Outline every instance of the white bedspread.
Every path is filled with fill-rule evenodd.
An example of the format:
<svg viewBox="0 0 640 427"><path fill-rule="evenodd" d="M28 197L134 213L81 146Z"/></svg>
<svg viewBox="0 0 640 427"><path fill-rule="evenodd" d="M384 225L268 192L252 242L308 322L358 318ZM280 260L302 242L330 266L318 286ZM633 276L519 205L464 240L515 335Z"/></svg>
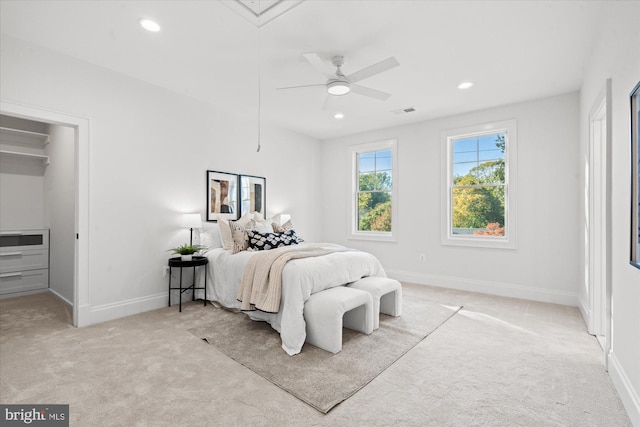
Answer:
<svg viewBox="0 0 640 427"><path fill-rule="evenodd" d="M313 293L329 288L346 284L367 276L387 277L378 259L369 253L353 250L347 250L318 257L290 260L283 271L281 309L275 314L256 311L247 312L248 316L254 320L265 321L281 334L282 348L291 356L300 352L306 337L306 326L303 315L304 304ZM210 251L205 255L209 258L207 286L207 298L229 308L240 308L240 302L236 299L245 267L249 259L255 252L245 251L232 255L230 251L215 249ZM329 248L345 248L335 244L324 244Z"/></svg>

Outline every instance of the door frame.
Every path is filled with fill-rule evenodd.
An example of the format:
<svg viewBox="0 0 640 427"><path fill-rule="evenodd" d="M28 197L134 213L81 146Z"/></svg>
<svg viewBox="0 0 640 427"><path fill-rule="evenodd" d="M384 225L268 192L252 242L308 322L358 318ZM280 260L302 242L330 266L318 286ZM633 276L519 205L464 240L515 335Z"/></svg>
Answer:
<svg viewBox="0 0 640 427"><path fill-rule="evenodd" d="M77 327L90 325L89 296L89 152L90 120L87 118L60 113L37 107L17 103L5 100L0 100L0 114L52 124L67 126L74 129L75 139L75 157L74 161L75 169L75 227L74 282L73 311L73 325Z"/></svg>
<svg viewBox="0 0 640 427"><path fill-rule="evenodd" d="M587 224L587 266L589 298L589 315L588 332L598 337L604 351L604 367L608 370L608 357L611 347L611 220L611 172L611 142L612 138L611 127L611 78L605 81L604 87L594 103L589 115L588 174L586 178L588 183Z"/></svg>

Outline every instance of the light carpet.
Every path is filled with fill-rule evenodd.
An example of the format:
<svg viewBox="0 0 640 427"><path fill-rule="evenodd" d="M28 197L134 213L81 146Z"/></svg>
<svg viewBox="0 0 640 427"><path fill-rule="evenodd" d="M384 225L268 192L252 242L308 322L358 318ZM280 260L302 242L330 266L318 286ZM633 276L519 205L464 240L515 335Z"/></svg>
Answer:
<svg viewBox="0 0 640 427"><path fill-rule="evenodd" d="M404 296L402 317L381 316L379 329L368 335L343 328L343 347L341 352L335 355L306 343L299 355L289 356L282 348L279 334L266 323L252 321L242 313L235 313L219 308L214 311L215 321L189 331L209 343L226 355L265 378L322 413L326 413L362 388L458 312L463 307L438 304L414 294Z"/></svg>
<svg viewBox="0 0 640 427"><path fill-rule="evenodd" d="M70 327L70 310L50 292L0 300L0 402L5 404L34 403L69 403L71 426L257 426L329 426L540 427L629 427L633 426L603 364L603 353L595 337L588 335L578 308L433 287L403 283L405 301L415 296L434 303L465 305L458 313L376 377L373 381L325 415L242 365L187 331L218 319L218 310L199 301L185 303L181 313L176 305L82 328Z"/></svg>

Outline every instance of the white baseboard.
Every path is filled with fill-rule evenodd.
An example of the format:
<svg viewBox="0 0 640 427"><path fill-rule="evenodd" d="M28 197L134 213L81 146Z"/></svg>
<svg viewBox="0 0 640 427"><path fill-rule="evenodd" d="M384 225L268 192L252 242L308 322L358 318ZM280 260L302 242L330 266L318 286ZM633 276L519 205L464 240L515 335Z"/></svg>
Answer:
<svg viewBox="0 0 640 427"><path fill-rule="evenodd" d="M48 288L49 292L55 295L56 297L64 302L70 307L72 308L73 306L73 302L64 297L59 293L51 288Z"/></svg>
<svg viewBox="0 0 640 427"><path fill-rule="evenodd" d="M616 389L631 420L633 426L640 427L640 397L637 390L635 390L624 370L617 359L612 349L609 355L609 374Z"/></svg>
<svg viewBox="0 0 640 427"><path fill-rule="evenodd" d="M8 299L17 297L22 296L31 295L35 294L48 292L48 288L46 289L39 289L27 291L18 292L0 295L0 299Z"/></svg>
<svg viewBox="0 0 640 427"><path fill-rule="evenodd" d="M435 275L395 270L386 270L388 276L397 280L411 283L456 289L461 290L529 300L573 306L578 306L578 294L574 292L561 291L552 289L539 288L503 283L486 281L468 278Z"/></svg>
<svg viewBox="0 0 640 427"><path fill-rule="evenodd" d="M589 334L593 334L593 332L591 326L591 310L583 300L582 298L578 298L578 307L587 328L587 330Z"/></svg>
<svg viewBox="0 0 640 427"><path fill-rule="evenodd" d="M91 306L87 304L88 305L80 305L78 306L76 322L78 323L73 326L79 327L83 327L88 326L92 324L91 319Z"/></svg>
<svg viewBox="0 0 640 427"><path fill-rule="evenodd" d="M118 302L99 306L86 306L79 308L84 311L83 319L86 318L90 319L88 323L83 322L84 324L78 326L85 326L103 322L156 309L165 307L167 306L168 294L165 292L163 293Z"/></svg>

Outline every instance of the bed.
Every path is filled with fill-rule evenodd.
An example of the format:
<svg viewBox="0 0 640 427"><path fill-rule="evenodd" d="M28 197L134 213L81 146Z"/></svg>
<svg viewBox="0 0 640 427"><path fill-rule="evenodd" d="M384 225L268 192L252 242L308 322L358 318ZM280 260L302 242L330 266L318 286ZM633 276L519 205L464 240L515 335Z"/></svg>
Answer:
<svg viewBox="0 0 640 427"><path fill-rule="evenodd" d="M341 286L367 276L375 276L386 277L385 271L377 258L368 253L329 243L314 244L298 241L295 246L300 249L309 248L319 248L331 253L306 258L292 259L286 263L282 272L282 288L280 296L279 310L275 312L268 312L257 309L253 311L244 311L252 320L268 322L272 328L280 333L283 349L290 355L299 354L306 339L305 324L303 314L304 304L312 294L336 286ZM224 223L219 222L219 226L207 229L201 233L200 240L204 247L203 254L209 261L207 268L207 298L229 309L241 310L241 303L238 298L245 269L253 257L260 256L264 251L238 248L224 249ZM270 249L275 252L286 248Z"/></svg>

